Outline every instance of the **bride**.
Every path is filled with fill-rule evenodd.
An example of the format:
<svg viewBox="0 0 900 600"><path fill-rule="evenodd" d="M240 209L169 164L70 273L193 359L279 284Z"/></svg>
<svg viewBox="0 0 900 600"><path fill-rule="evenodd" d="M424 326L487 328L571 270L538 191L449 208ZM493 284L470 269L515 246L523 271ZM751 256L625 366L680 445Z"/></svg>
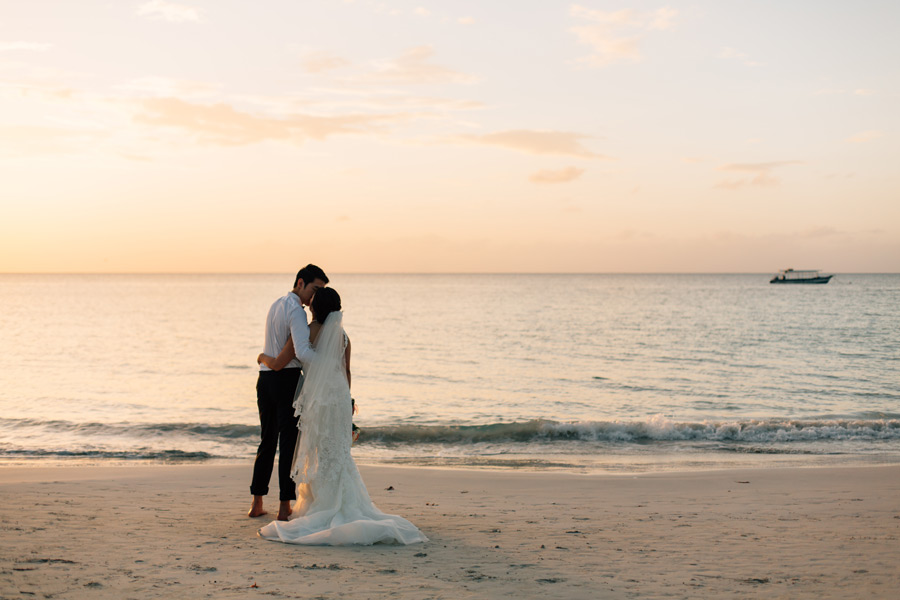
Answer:
<svg viewBox="0 0 900 600"><path fill-rule="evenodd" d="M321 288L310 303L314 321L310 326L310 341L315 347L316 353L294 402L295 415L299 416L300 435L296 446L291 476L297 484L297 500L288 521L273 521L259 530L259 535L268 540L307 545L337 545L387 543L409 544L428 540L412 523L398 516L385 514L376 508L370 498L351 454L352 418L352 400L350 394L350 343L343 329L340 297L333 288ZM278 358L261 354L258 361L276 370L289 362L294 348L289 339Z"/></svg>

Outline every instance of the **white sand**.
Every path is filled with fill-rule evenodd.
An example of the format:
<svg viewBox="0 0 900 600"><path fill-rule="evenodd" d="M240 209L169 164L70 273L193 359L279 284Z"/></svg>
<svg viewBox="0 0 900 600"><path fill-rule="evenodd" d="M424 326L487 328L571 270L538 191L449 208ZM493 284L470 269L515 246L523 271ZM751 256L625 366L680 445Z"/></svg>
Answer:
<svg viewBox="0 0 900 600"><path fill-rule="evenodd" d="M250 464L243 466L0 468L0 598L353 598L445 599L470 598L897 598L900 588L900 466L723 471L627 476L365 467L360 469L379 508L409 518L431 538L429 543L403 547L298 547L263 541L255 532L267 519L248 519ZM266 508L277 508L271 495Z"/></svg>

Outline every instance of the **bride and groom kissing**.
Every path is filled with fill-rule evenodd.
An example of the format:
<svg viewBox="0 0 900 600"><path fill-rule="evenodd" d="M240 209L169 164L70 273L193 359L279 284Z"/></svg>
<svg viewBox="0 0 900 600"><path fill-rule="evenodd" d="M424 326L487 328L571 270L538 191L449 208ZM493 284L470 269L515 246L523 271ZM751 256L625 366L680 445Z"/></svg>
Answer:
<svg viewBox="0 0 900 600"><path fill-rule="evenodd" d="M333 545L391 543L408 544L428 540L413 524L401 517L383 513L373 505L351 454L353 402L350 395L350 340L344 330L340 296L333 288L326 287L330 280L321 268L310 263L296 274L292 291L272 303L266 319L264 348L258 359L257 403L260 417L261 439L254 465L251 487L253 498L249 517L266 515L262 499L267 494L277 448L280 501L277 519L258 530L262 538L286 543L312 545ZM309 323L303 306L309 306L313 321Z"/></svg>

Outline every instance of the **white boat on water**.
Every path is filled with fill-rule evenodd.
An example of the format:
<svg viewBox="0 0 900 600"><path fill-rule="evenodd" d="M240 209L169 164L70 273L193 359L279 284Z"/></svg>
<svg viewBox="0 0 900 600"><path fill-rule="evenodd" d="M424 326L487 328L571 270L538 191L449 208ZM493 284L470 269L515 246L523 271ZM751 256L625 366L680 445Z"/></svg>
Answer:
<svg viewBox="0 0 900 600"><path fill-rule="evenodd" d="M834 275L821 275L819 270L796 270L791 268L782 270L771 279L769 283L776 284L827 284Z"/></svg>

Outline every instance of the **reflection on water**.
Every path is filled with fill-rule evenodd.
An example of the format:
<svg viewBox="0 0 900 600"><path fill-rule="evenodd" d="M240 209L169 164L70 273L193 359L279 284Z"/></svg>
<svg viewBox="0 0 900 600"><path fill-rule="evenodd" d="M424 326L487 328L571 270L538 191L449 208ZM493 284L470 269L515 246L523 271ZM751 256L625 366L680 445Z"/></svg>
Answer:
<svg viewBox="0 0 900 600"><path fill-rule="evenodd" d="M691 449L678 447L678 440L652 435L593 440L583 435L575 446L562 439L493 439L516 464L545 460L551 465L605 464L611 448L593 448L591 442L615 442L617 456L639 456L646 445L684 465L706 452L753 461L768 453L796 455L802 444L812 444L811 456L884 456L898 453L896 437L859 434L865 429L895 432L900 412L900 275L839 275L827 286L771 286L766 275L425 275L389 276L332 274L332 285L342 293L347 331L353 340L354 390L361 412L354 420L372 435L354 450L362 460L434 460L441 440L384 443L379 431L501 424L512 430L543 419L579 431L685 431L730 425L742 431L775 427L772 439L737 440L756 451L716 448L712 438ZM0 455L12 460L153 458L160 460L252 456L257 426L254 359L261 347L265 314L272 301L289 290L292 274L280 275L0 275L0 348L8 365L0 371ZM450 440L447 460L477 463L486 459L474 439ZM778 427L785 422L823 422L817 429ZM564 450L565 459L548 455Z"/></svg>

